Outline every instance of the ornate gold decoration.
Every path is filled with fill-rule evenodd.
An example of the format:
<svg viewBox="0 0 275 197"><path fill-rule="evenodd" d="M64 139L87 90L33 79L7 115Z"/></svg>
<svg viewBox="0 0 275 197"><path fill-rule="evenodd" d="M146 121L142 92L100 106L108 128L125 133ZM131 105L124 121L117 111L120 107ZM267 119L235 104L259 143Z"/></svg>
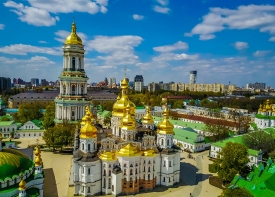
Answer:
<svg viewBox="0 0 275 197"><path fill-rule="evenodd" d="M164 119L158 124L158 128L157 133L162 134L170 134L174 135L174 131L173 130L174 126L173 125L169 120L169 110L167 104L167 99L163 99L165 110L164 108L163 115Z"/></svg>
<svg viewBox="0 0 275 197"><path fill-rule="evenodd" d="M97 129L94 125L94 120L92 112L91 112L89 107L87 105L85 108L86 113L84 117L83 116L81 124L84 124L80 130L80 138L96 138L97 136Z"/></svg>
<svg viewBox="0 0 275 197"><path fill-rule="evenodd" d="M153 118L150 113L150 107L148 106L146 106L146 114L143 116L142 121L143 124L154 124L154 122Z"/></svg>
<svg viewBox="0 0 275 197"><path fill-rule="evenodd" d="M82 45L82 41L80 37L76 34L76 28L77 30L76 25L73 21L72 26L72 31L70 35L66 38L65 43L66 44L71 44Z"/></svg>
<svg viewBox="0 0 275 197"><path fill-rule="evenodd" d="M122 125L121 129L130 130L135 130L135 121L132 117L130 113L130 105L129 102L126 108L126 112L122 120Z"/></svg>
<svg viewBox="0 0 275 197"><path fill-rule="evenodd" d="M26 181L25 183L24 178L22 174L21 177L21 181L20 181L18 190L22 190L21 191L26 189Z"/></svg>

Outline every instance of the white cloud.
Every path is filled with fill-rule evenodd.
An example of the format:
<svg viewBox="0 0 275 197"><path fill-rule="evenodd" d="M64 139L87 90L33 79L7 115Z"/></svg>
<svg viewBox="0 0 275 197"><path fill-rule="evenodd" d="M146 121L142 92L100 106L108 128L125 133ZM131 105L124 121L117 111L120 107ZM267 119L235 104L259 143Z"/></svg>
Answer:
<svg viewBox="0 0 275 197"><path fill-rule="evenodd" d="M203 34L205 35L200 35L199 39L202 40L208 40L212 39L216 37L214 34Z"/></svg>
<svg viewBox="0 0 275 197"><path fill-rule="evenodd" d="M171 45L167 45L155 47L153 48L155 51L162 52L169 52L177 50L184 50L188 49L188 44L184 42L180 41L179 41L176 43Z"/></svg>
<svg viewBox="0 0 275 197"><path fill-rule="evenodd" d="M60 30L56 32L55 31L55 35L59 37L55 37L55 40L60 41L58 42L64 43L66 38L70 35L71 32L64 30ZM84 44L86 43L87 37L84 33L80 32L77 32L77 34L81 39Z"/></svg>
<svg viewBox="0 0 275 197"><path fill-rule="evenodd" d="M273 51L269 50L259 50L255 52L252 54L256 57L263 57L271 53Z"/></svg>
<svg viewBox="0 0 275 197"><path fill-rule="evenodd" d="M48 42L41 40L39 41L38 42L42 44L46 44Z"/></svg>
<svg viewBox="0 0 275 197"><path fill-rule="evenodd" d="M0 24L0 30L3 30L5 25L4 24Z"/></svg>
<svg viewBox="0 0 275 197"><path fill-rule="evenodd" d="M199 56L197 55L188 55L184 53L179 54L171 53L165 53L163 54L162 54L153 58L152 60L155 61L165 61L180 60L194 60L198 59Z"/></svg>
<svg viewBox="0 0 275 197"><path fill-rule="evenodd" d="M29 53L39 53L53 55L61 55L61 49L60 51L54 48L44 47L39 47L30 45L20 44L13 44L13 45L1 47L0 50L1 53L11 54L20 55L26 55Z"/></svg>
<svg viewBox="0 0 275 197"><path fill-rule="evenodd" d="M22 22L26 22L29 24L37 26L51 26L56 24L56 21L60 21L58 16L51 16L50 12L51 13L56 14L61 13L84 12L92 14L95 14L99 12L106 13L107 11L108 0L80 0L66 1L66 3L62 0L27 0L31 6L26 6L21 3L17 3L13 1L7 1L3 6L14 8L11 11L17 14Z"/></svg>
<svg viewBox="0 0 275 197"><path fill-rule="evenodd" d="M34 7L24 6L22 3L18 4L12 1L7 1L7 2L3 4L7 7L13 8L16 10L10 10L12 11L18 15L20 20L23 22L27 22L29 24L37 26L51 26L56 24L56 19L50 15L47 11L37 8Z"/></svg>
<svg viewBox="0 0 275 197"><path fill-rule="evenodd" d="M169 4L169 0L156 0L157 2L163 6L167 6Z"/></svg>
<svg viewBox="0 0 275 197"><path fill-rule="evenodd" d="M184 36L187 37L192 37L194 35L191 33L186 32L185 34L184 32Z"/></svg>
<svg viewBox="0 0 275 197"><path fill-rule="evenodd" d="M231 9L215 7L216 8L210 8L210 12L204 16L202 22L198 24L193 28L189 34L190 35L198 34L202 37L207 37L214 38L214 33L222 31L226 29L239 29L237 30L246 29L258 29L262 32L267 32L271 34L275 33L275 6L267 5L248 5L246 6L240 6L236 9Z"/></svg>
<svg viewBox="0 0 275 197"><path fill-rule="evenodd" d="M169 13L170 9L171 8L165 7L163 7L156 5L153 7L153 10L159 13L161 13L165 14Z"/></svg>
<svg viewBox="0 0 275 197"><path fill-rule="evenodd" d="M238 50L242 50L248 48L249 46L247 42L242 42L238 41L234 43L234 47Z"/></svg>
<svg viewBox="0 0 275 197"><path fill-rule="evenodd" d="M141 20L145 17L142 15L134 14L133 17L133 19L137 20Z"/></svg>
<svg viewBox="0 0 275 197"><path fill-rule="evenodd" d="M273 38L272 36L269 40L269 41L274 42L275 42L275 35Z"/></svg>

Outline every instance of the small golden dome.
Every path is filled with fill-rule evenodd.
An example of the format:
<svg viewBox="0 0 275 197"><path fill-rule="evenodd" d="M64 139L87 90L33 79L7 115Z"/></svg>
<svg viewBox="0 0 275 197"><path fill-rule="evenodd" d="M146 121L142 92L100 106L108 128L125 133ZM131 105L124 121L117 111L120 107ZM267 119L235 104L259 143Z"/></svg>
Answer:
<svg viewBox="0 0 275 197"><path fill-rule="evenodd" d="M20 181L18 190L25 190L26 188L26 183L22 178L21 181Z"/></svg>
<svg viewBox="0 0 275 197"><path fill-rule="evenodd" d="M142 118L142 123L145 124L154 124L154 122L153 118L150 113L150 107L148 106L146 106L146 113Z"/></svg>
<svg viewBox="0 0 275 197"><path fill-rule="evenodd" d="M0 141L2 141L3 137L2 138L2 133L0 133Z"/></svg>
<svg viewBox="0 0 275 197"><path fill-rule="evenodd" d="M39 147L40 146L37 146L35 152L34 150L34 154L37 156L40 155L41 151Z"/></svg>
<svg viewBox="0 0 275 197"><path fill-rule="evenodd" d="M173 130L174 126L173 125L169 120L168 117L169 119L169 110L167 106L165 106L165 108L163 112L164 119L158 124L158 128L157 133L162 134L170 134L174 135L174 131Z"/></svg>
<svg viewBox="0 0 275 197"><path fill-rule="evenodd" d="M260 104L258 111L261 112L263 108L262 104Z"/></svg>
<svg viewBox="0 0 275 197"><path fill-rule="evenodd" d="M41 166L42 164L42 160L40 155L38 155L37 157L36 155L35 162L35 166Z"/></svg>
<svg viewBox="0 0 275 197"><path fill-rule="evenodd" d="M121 129L128 130L133 130L137 129L135 127L135 121L132 117L130 113L130 105L129 102L126 108L126 112L122 120L122 125Z"/></svg>
<svg viewBox="0 0 275 197"><path fill-rule="evenodd" d="M151 149L147 150L143 151L142 157L143 156L148 156L146 157L155 156L156 155L155 151Z"/></svg>
<svg viewBox="0 0 275 197"><path fill-rule="evenodd" d="M137 146L134 146L130 143L122 148L117 152L116 153L117 156L123 156L127 157L136 156L141 156L142 154L142 153Z"/></svg>
<svg viewBox="0 0 275 197"><path fill-rule="evenodd" d="M73 21L72 26L72 31L70 35L66 38L65 43L65 44L69 44L82 45L82 41L78 35L76 33L76 28L77 30L76 25Z"/></svg>
<svg viewBox="0 0 275 197"><path fill-rule="evenodd" d="M123 81L122 79L120 86L121 84L121 89L128 89L129 88L128 83L129 83L126 77L124 77Z"/></svg>
<svg viewBox="0 0 275 197"><path fill-rule="evenodd" d="M86 113L85 115L82 119L82 123L83 121L84 126L81 127L80 132L80 138L96 138L97 136L97 129L94 125L94 121L93 116L88 106L87 105L85 109Z"/></svg>
<svg viewBox="0 0 275 197"><path fill-rule="evenodd" d="M111 161L116 160L116 156L115 153L108 151L107 152L101 153L99 157L101 160L107 161Z"/></svg>

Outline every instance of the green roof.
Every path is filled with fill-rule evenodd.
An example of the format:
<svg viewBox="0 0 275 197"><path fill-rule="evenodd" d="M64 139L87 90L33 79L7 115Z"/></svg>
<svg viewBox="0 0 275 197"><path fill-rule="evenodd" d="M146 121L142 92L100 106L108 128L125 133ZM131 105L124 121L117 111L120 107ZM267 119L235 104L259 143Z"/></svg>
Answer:
<svg viewBox="0 0 275 197"><path fill-rule="evenodd" d="M42 121L35 119L30 122L32 122L38 127L42 127Z"/></svg>
<svg viewBox="0 0 275 197"><path fill-rule="evenodd" d="M111 112L106 110L102 111L104 112L98 112L98 115L102 117L107 117L111 115Z"/></svg>
<svg viewBox="0 0 275 197"><path fill-rule="evenodd" d="M9 126L15 121L0 121L0 126Z"/></svg>
<svg viewBox="0 0 275 197"><path fill-rule="evenodd" d="M136 109L145 109L145 106L136 106Z"/></svg>
<svg viewBox="0 0 275 197"><path fill-rule="evenodd" d="M195 142L195 140L197 137L198 133L191 128L180 129L178 128L174 128L175 136L174 134L174 139L175 139L185 142L192 144L201 143L201 142ZM201 141L203 142L205 141Z"/></svg>
<svg viewBox="0 0 275 197"><path fill-rule="evenodd" d="M253 171L249 174L247 178L245 179L236 175L232 181L229 187L241 187L246 189L255 197L266 197L266 196L270 197L275 196L275 165L270 158L267 162L267 164L265 168L263 164L261 164L257 167L254 166L254 167ZM270 167L268 167L269 165L270 163Z"/></svg>
<svg viewBox="0 0 275 197"><path fill-rule="evenodd" d="M275 116L268 116L260 114L257 114L256 113L255 118L262 119L275 119Z"/></svg>
<svg viewBox="0 0 275 197"><path fill-rule="evenodd" d="M264 131L268 133L273 135L274 137L275 135L275 127L268 127L270 128L265 128Z"/></svg>
<svg viewBox="0 0 275 197"><path fill-rule="evenodd" d="M40 195L40 193L39 189L35 187L32 187L26 190L26 195L27 193L26 197L36 197Z"/></svg>
<svg viewBox="0 0 275 197"><path fill-rule="evenodd" d="M37 129L25 129L27 130L23 129L25 130L17 130L16 133L25 132L41 132L46 130L40 129L41 130Z"/></svg>
<svg viewBox="0 0 275 197"><path fill-rule="evenodd" d="M243 141L243 135L240 135L242 136L231 137L221 141L218 141L211 144L214 146L221 147L221 148L225 147L226 143L230 142L235 143L241 144L247 146ZM259 151L251 149L248 149L248 153L249 155L258 156Z"/></svg>
<svg viewBox="0 0 275 197"><path fill-rule="evenodd" d="M4 180L4 179L8 177L12 178L13 175L19 175L22 171L29 170L34 165L33 161L29 159L26 155L16 150L8 148L9 149L3 148L1 152L0 150L0 159L1 163L0 168L0 179Z"/></svg>
<svg viewBox="0 0 275 197"><path fill-rule="evenodd" d="M202 123L195 123L187 122L179 120L175 120L169 119L170 122L174 125L178 125L184 127L189 127L195 129L204 130L205 125L204 123L200 124ZM154 120L158 121L162 121L163 119L164 118L160 117L153 116Z"/></svg>

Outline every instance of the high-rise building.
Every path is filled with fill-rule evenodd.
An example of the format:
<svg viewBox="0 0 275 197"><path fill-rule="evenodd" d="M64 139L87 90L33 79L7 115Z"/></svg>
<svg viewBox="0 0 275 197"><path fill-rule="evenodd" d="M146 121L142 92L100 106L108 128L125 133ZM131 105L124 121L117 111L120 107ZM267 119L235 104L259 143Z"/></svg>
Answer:
<svg viewBox="0 0 275 197"><path fill-rule="evenodd" d="M115 84L116 84L116 78L109 78L108 83L109 86L111 86Z"/></svg>
<svg viewBox="0 0 275 197"><path fill-rule="evenodd" d="M190 84L196 84L197 75L197 71L190 71Z"/></svg>
<svg viewBox="0 0 275 197"><path fill-rule="evenodd" d="M41 79L41 86L48 86L49 84L47 80L45 79Z"/></svg>
<svg viewBox="0 0 275 197"><path fill-rule="evenodd" d="M39 79L37 78L32 78L31 81L31 85L34 86L39 86Z"/></svg>
<svg viewBox="0 0 275 197"><path fill-rule="evenodd" d="M72 123L76 123L84 116L85 112L85 107L90 105L91 100L87 93L87 84L88 78L84 69L84 55L85 51L82 42L81 38L77 35L76 30L76 26L74 21L72 25L72 30L71 34L67 37L63 46L63 70L59 78L60 80L60 92L59 96L55 100L55 123L62 123L65 119Z"/></svg>
<svg viewBox="0 0 275 197"><path fill-rule="evenodd" d="M257 82L253 84L251 83L250 83L246 85L246 89L249 89L250 88L262 90L266 88L266 83L259 83Z"/></svg>
<svg viewBox="0 0 275 197"><path fill-rule="evenodd" d="M23 80L20 78L17 79L17 84L25 84L24 80Z"/></svg>
<svg viewBox="0 0 275 197"><path fill-rule="evenodd" d="M0 77L0 93L3 93L5 91L7 93L9 93L11 90L11 80L10 78Z"/></svg>
<svg viewBox="0 0 275 197"><path fill-rule="evenodd" d="M136 75L134 79L134 87L135 91L142 92L143 91L144 83L143 76L141 75Z"/></svg>

